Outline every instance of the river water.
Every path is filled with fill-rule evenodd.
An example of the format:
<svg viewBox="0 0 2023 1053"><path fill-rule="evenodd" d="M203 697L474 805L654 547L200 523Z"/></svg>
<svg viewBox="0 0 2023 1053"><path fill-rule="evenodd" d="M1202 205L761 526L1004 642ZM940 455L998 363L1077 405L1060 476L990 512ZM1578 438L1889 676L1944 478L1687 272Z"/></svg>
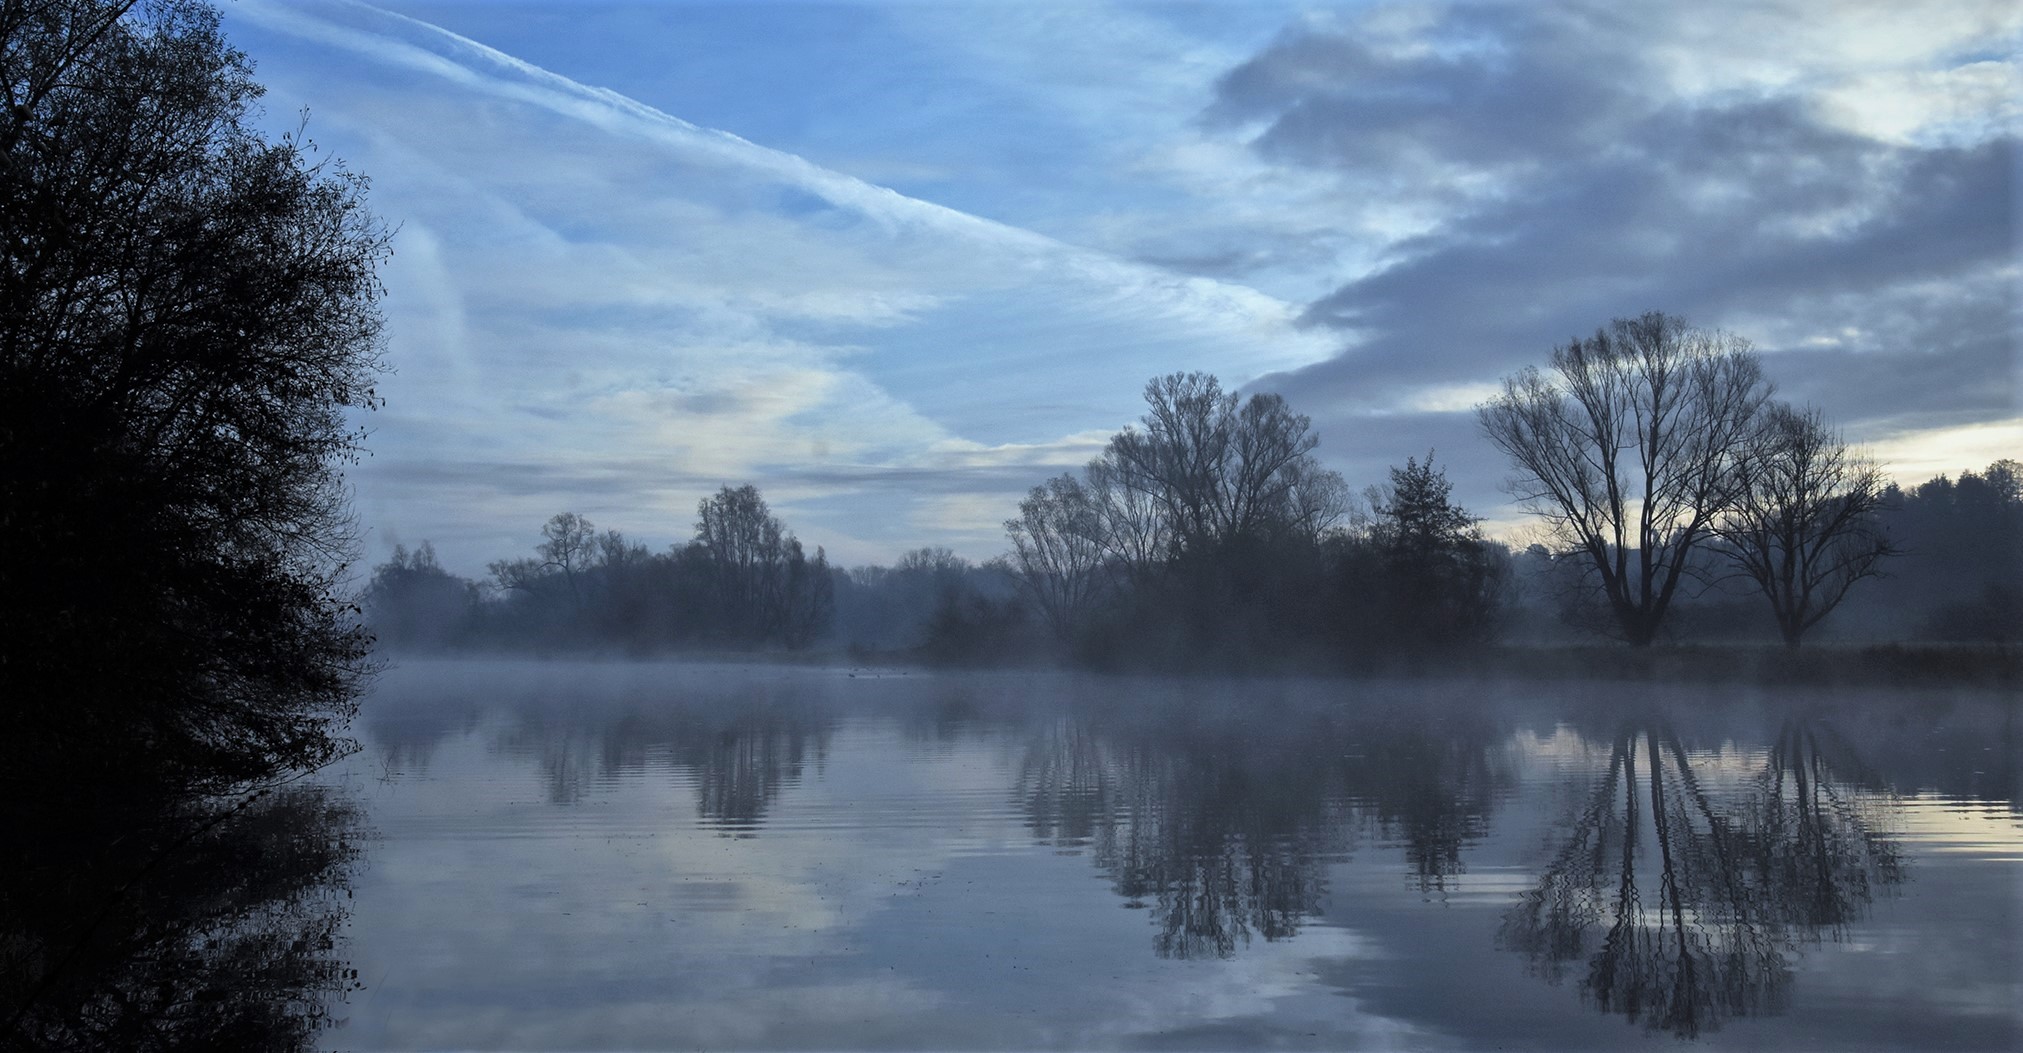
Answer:
<svg viewBox="0 0 2023 1053"><path fill-rule="evenodd" d="M2023 1037L2023 871L2016 696L1984 692L1829 691L1601 684L1207 680L650 663L406 662L381 676L358 725L363 748L333 780L357 801L367 831L339 951L358 975L323 1042L349 1049L1592 1048L2017 1049Z"/></svg>

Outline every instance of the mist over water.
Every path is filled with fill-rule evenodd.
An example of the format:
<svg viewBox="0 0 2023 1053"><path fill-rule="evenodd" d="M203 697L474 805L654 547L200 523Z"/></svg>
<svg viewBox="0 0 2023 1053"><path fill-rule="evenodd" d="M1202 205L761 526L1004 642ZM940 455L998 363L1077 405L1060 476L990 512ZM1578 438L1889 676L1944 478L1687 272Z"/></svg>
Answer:
<svg viewBox="0 0 2023 1053"><path fill-rule="evenodd" d="M2012 1049L2020 1038L2017 883L2023 879L2014 698L1989 692L1878 692L1541 683L1513 686L1338 680L1186 680L1036 672L938 673L696 663L410 662L385 673L359 721L363 748L332 781L354 793L378 838L354 882L348 953L364 987L335 1008L346 1024L325 1039L343 1048L1607 1048L1684 1040L1711 1047Z"/></svg>

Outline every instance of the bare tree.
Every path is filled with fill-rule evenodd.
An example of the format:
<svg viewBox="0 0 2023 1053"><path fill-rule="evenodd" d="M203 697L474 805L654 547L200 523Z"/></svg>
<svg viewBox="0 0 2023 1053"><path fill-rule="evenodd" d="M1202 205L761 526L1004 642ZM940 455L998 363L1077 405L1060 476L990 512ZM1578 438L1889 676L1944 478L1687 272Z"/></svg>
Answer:
<svg viewBox="0 0 2023 1053"><path fill-rule="evenodd" d="M1293 413L1279 394L1256 394L1243 403L1231 432L1229 462L1224 471L1219 496L1220 528L1224 537L1239 536L1285 525L1295 487L1303 481L1308 483L1309 496L1316 496L1315 477L1326 474L1310 456L1319 441L1307 416Z"/></svg>
<svg viewBox="0 0 2023 1053"><path fill-rule="evenodd" d="M706 552L711 568L722 632L740 643L776 640L796 648L807 645L827 625L833 610L833 584L824 552L819 549L813 562L807 559L800 541L771 513L756 486L726 487L699 503L695 542Z"/></svg>
<svg viewBox="0 0 2023 1053"><path fill-rule="evenodd" d="M1084 472L1084 488L1096 520L1095 528L1103 549L1104 566L1114 575L1120 575L1133 586L1143 585L1156 574L1161 561L1169 554L1171 543L1170 531L1149 481L1136 477L1131 466L1117 457L1114 448L1089 463Z"/></svg>
<svg viewBox="0 0 2023 1053"><path fill-rule="evenodd" d="M1753 581L1768 600L1786 646L1797 648L1805 632L1831 612L1856 582L1879 573L1882 560L1896 552L1876 517L1887 483L1878 464L1852 450L1824 425L1818 412L1774 403L1762 414L1746 456L1741 459L1732 508L1714 524L1732 563Z"/></svg>
<svg viewBox="0 0 2023 1053"><path fill-rule="evenodd" d="M562 512L552 517L541 529L544 541L536 546L537 558L521 558L494 561L487 566L495 587L501 591L541 592L553 575L559 573L563 578L574 606L580 608L581 602L575 575L588 567L594 557L593 545L595 540L591 521L573 512Z"/></svg>
<svg viewBox="0 0 2023 1053"><path fill-rule="evenodd" d="M1019 505L1020 515L1004 524L1013 546L1011 566L1015 578L1033 598L1057 636L1064 643L1072 640L1101 591L1105 548L1101 532L1101 518L1087 490L1074 476L1063 474L1034 489Z"/></svg>
<svg viewBox="0 0 2023 1053"><path fill-rule="evenodd" d="M707 549L714 572L718 609L728 624L724 627L733 635L755 639L764 636L767 606L777 587L773 579L786 558L786 535L780 520L771 514L757 488L749 484L738 488L724 486L716 495L699 502L695 539Z"/></svg>
<svg viewBox="0 0 2023 1053"><path fill-rule="evenodd" d="M574 604L580 608L582 601L577 575L594 557L595 532L592 522L574 512L562 512L552 517L541 529L546 540L537 547L544 569L558 570L563 576Z"/></svg>
<svg viewBox="0 0 2023 1053"><path fill-rule="evenodd" d="M1336 472L1323 468L1313 457L1300 457L1285 467L1284 472L1287 482L1277 520L1296 535L1310 539L1320 539L1348 517L1354 504L1354 499L1345 480Z"/></svg>
<svg viewBox="0 0 2023 1053"><path fill-rule="evenodd" d="M1223 391L1216 377L1201 373L1176 373L1151 380L1144 391L1148 407L1139 427L1128 428L1114 437L1103 459L1115 467L1109 480L1139 492L1158 510L1173 548L1184 551L1284 527L1289 515L1311 521L1338 503L1339 493L1325 482L1326 473L1310 456L1318 441L1308 417L1292 412L1280 395L1258 393L1245 400Z"/></svg>
<svg viewBox="0 0 2023 1053"><path fill-rule="evenodd" d="M1504 380L1503 394L1478 408L1481 427L1517 468L1510 489L1530 510L1543 517L1562 545L1584 554L1620 634L1635 646L1652 642L1689 566L1688 557L1734 500L1738 467L1752 434L1752 422L1770 391L1748 342L1726 333L1695 328L1676 317L1654 312L1632 319L1618 319L1586 340L1577 339L1553 352L1550 376L1532 367Z"/></svg>
<svg viewBox="0 0 2023 1053"><path fill-rule="evenodd" d="M650 554L647 546L627 539L620 531L608 529L595 537L593 562L611 571L623 571L640 566L649 559Z"/></svg>
<svg viewBox="0 0 2023 1053"><path fill-rule="evenodd" d="M1217 534L1218 518L1216 506L1228 461L1237 397L1224 393L1215 377L1199 373L1175 373L1149 381L1144 392L1148 407L1142 419L1143 429L1129 428L1113 437L1109 448L1117 462L1127 469L1124 480L1143 489L1158 505L1176 543L1183 548L1198 546Z"/></svg>

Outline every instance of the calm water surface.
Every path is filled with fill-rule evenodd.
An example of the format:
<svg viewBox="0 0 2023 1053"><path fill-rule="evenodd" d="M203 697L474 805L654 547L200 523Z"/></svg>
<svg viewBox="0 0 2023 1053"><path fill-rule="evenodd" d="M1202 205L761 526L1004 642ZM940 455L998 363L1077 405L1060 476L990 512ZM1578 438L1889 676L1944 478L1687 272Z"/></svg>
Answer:
<svg viewBox="0 0 2023 1053"><path fill-rule="evenodd" d="M2016 698L1988 693L1773 693L1754 688L1179 681L1027 673L949 674L664 664L410 662L385 674L360 721L364 748L340 777L375 836L354 876L346 956L360 975L328 1043L354 1049L1161 1048L1533 1048L1608 1047L2015 1049L2023 1039L2023 829L2019 829Z"/></svg>

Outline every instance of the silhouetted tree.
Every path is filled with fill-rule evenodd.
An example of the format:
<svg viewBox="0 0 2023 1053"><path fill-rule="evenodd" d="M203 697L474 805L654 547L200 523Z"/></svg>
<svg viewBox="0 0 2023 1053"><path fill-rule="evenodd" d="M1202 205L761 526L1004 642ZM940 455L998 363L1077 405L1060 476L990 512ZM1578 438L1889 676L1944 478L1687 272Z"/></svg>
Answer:
<svg viewBox="0 0 2023 1053"><path fill-rule="evenodd" d="M1532 367L1504 380L1502 394L1479 408L1480 426L1517 469L1512 492L1543 520L1565 547L1584 554L1621 636L1635 646L1652 643L1688 569L1690 557L1735 498L1737 465L1746 451L1754 418L1769 392L1757 360L1744 340L1721 332L1693 328L1679 318L1654 312L1632 319L1618 319L1588 338L1554 349L1551 378Z"/></svg>
<svg viewBox="0 0 2023 1053"><path fill-rule="evenodd" d="M818 551L815 561L807 561L800 543L768 509L756 486L726 487L699 503L695 543L708 563L713 591L711 610L720 621L719 632L733 641L752 643L776 641L802 647L827 625L832 605L832 585L825 554Z"/></svg>
<svg viewBox="0 0 2023 1053"><path fill-rule="evenodd" d="M535 546L536 556L493 561L488 566L494 588L508 598L507 632L547 646L573 642L586 629L584 599L576 577L587 569L592 557L592 523L574 512L562 512L552 517L541 528L542 541Z"/></svg>
<svg viewBox="0 0 2023 1053"><path fill-rule="evenodd" d="M1887 484L1878 464L1852 451L1824 426L1818 412L1773 403L1760 415L1753 438L1740 459L1732 506L1713 526L1731 561L1754 583L1768 601L1786 646L1798 648L1805 632L1834 610L1856 582L1879 573L1880 563L1895 550L1876 517Z"/></svg>
<svg viewBox="0 0 2023 1053"><path fill-rule="evenodd" d="M186 785L220 785L322 763L340 752L367 643L339 584L353 537L339 467L358 453L361 433L346 423L347 409L374 407L381 324L376 266L388 255L387 233L364 204L365 179L310 158L298 138L266 142L251 126L258 88L247 59L221 38L216 11L199 3L163 0L130 14L126 3L61 0L0 6L0 405L0 742L43 765L63 757L81 784L154 773Z"/></svg>
<svg viewBox="0 0 2023 1053"><path fill-rule="evenodd" d="M786 534L779 519L770 513L756 487L747 485L736 488L727 486L699 504L695 540L706 552L713 572L715 594L713 608L723 623L724 632L735 638L755 640L765 637L772 597L779 587L777 580L786 559Z"/></svg>
<svg viewBox="0 0 2023 1053"><path fill-rule="evenodd" d="M1102 589L1104 554L1100 515L1083 486L1072 475L1061 475L1032 490L1019 506L1020 516L1004 523L1012 544L1010 565L1018 581L1032 598L1060 642L1069 643L1076 639Z"/></svg>
<svg viewBox="0 0 2023 1053"><path fill-rule="evenodd" d="M1372 489L1369 495L1373 518L1369 536L1382 558L1382 580L1378 598L1393 646L1438 647L1483 641L1493 631L1500 569L1478 527L1479 519L1451 501L1451 486L1443 472L1433 468L1431 452L1424 465L1409 457L1406 467L1391 469L1389 486Z"/></svg>
<svg viewBox="0 0 2023 1053"><path fill-rule="evenodd" d="M594 525L586 518L572 512L563 512L552 517L542 528L543 541L537 548L546 569L553 569L561 574L574 604L580 609L582 604L581 591L577 580L578 575L596 555Z"/></svg>
<svg viewBox="0 0 2023 1053"><path fill-rule="evenodd" d="M1294 507L1293 499L1302 481L1310 488L1321 471L1309 458L1318 441L1308 417L1292 413L1281 396L1260 393L1245 400L1222 390L1216 377L1200 373L1176 373L1151 380L1145 390L1147 409L1138 427L1128 428L1111 439L1108 460L1118 466L1117 482L1142 490L1164 518L1166 532L1177 550L1187 551L1272 529L1311 509Z"/></svg>
<svg viewBox="0 0 2023 1053"><path fill-rule="evenodd" d="M1347 510L1347 484L1312 458L1317 441L1307 417L1293 413L1278 395L1260 394L1242 400L1205 373L1177 373L1153 379L1145 389L1147 408L1139 423L1116 435L1075 486L1066 476L1047 484L1045 501L1024 508L1048 517L1008 521L1014 547L1012 566L1027 573L1028 588L1042 580L1065 592L1040 597L1059 638L1078 639L1074 650L1086 660L1177 662L1190 665L1245 665L1269 661L1309 643L1315 634L1286 631L1312 622L1322 539ZM1057 521L1077 523L1072 532L1060 533ZM1042 559L1051 557L1059 566L1041 570Z"/></svg>
<svg viewBox="0 0 2023 1053"><path fill-rule="evenodd" d="M398 544L389 561L376 567L363 597L367 620L381 645L425 647L440 647L455 641L467 628L477 598L474 584L452 574L440 566L431 543L425 541L412 553Z"/></svg>
<svg viewBox="0 0 2023 1053"><path fill-rule="evenodd" d="M1102 544L1104 565L1131 587L1143 587L1156 576L1171 551L1171 533L1150 480L1139 477L1131 465L1121 460L1114 446L1088 464L1084 472L1084 489L1096 520L1097 535Z"/></svg>

